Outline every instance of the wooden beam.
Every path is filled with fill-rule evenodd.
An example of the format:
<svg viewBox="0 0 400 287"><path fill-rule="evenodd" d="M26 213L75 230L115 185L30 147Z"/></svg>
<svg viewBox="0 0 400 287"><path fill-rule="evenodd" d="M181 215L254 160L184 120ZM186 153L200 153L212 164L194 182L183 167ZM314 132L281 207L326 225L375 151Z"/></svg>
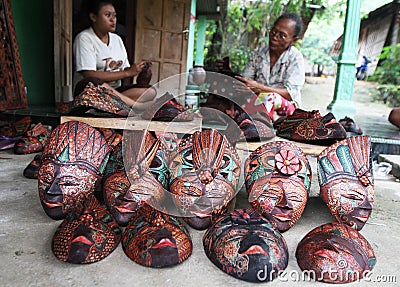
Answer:
<svg viewBox="0 0 400 287"><path fill-rule="evenodd" d="M80 121L95 127L109 128L116 129L139 130L148 129L146 130L155 131L176 133L185 134L191 134L197 131L201 131L202 127L202 118L195 117L192 121L174 121L170 122L154 121L145 120L139 117L117 118L103 118L89 117L67 116L61 116L61 123L72 121Z"/></svg>
<svg viewBox="0 0 400 287"><path fill-rule="evenodd" d="M327 146L316 145L298 142L292 141L279 137L278 138L277 136L272 139L258 142L238 142L236 145L236 149L252 152L262 145L270 142L281 141L291 142L292 143L299 147L306 155L318 156L323 150L327 148Z"/></svg>

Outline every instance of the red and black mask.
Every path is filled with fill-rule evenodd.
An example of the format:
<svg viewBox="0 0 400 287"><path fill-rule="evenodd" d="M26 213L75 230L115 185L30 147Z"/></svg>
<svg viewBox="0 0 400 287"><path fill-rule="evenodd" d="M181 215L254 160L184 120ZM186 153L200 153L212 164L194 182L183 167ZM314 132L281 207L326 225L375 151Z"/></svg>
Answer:
<svg viewBox="0 0 400 287"><path fill-rule="evenodd" d="M226 273L236 278L247 281L256 282L270 281L277 277L280 270L284 270L287 266L289 257L286 243L283 237L271 222L264 218L251 208L247 209L237 209L228 214L222 215L215 220L213 224L205 233L203 239L203 244L206 255L216 266Z"/></svg>
<svg viewBox="0 0 400 287"><path fill-rule="evenodd" d="M309 232L300 242L297 247L296 253L296 257L299 267L303 270L305 270L317 280L329 283L347 283L362 279L364 275L374 267L376 260L373 249L366 239L356 230L345 224L334 222L318 227Z"/></svg>
<svg viewBox="0 0 400 287"><path fill-rule="evenodd" d="M138 213L133 217L123 233L122 244L124 251L129 258L141 265L151 267L165 267L175 265L181 263L191 255L193 246L189 233L183 223L176 218L163 213L147 205L138 211Z"/></svg>
<svg viewBox="0 0 400 287"><path fill-rule="evenodd" d="M57 229L52 240L52 250L54 254L58 259L66 262L79 264L96 262L108 256L119 244L121 237L121 232L117 223L107 210L106 206L100 204L92 193L85 201L82 206L69 213Z"/></svg>
<svg viewBox="0 0 400 287"><path fill-rule="evenodd" d="M329 145L339 140L344 140L347 136L346 131L342 125L338 122L332 113L329 113L324 116L320 115L319 111L315 110L309 111L305 111L297 108L292 115L286 117L286 118L279 126L276 132L276 135L283 138L295 141L325 145Z"/></svg>
<svg viewBox="0 0 400 287"><path fill-rule="evenodd" d="M177 152L171 161L169 167L171 174L171 179L170 190L173 195L173 200L180 213L191 226L197 229L206 229L211 223L211 216L223 212L234 197L235 196L240 174L240 164L238 155L226 138L215 130L204 130L201 132L197 132L180 142Z"/></svg>
<svg viewBox="0 0 400 287"><path fill-rule="evenodd" d="M129 221L143 204L147 203L157 208L161 206L168 183L168 168L166 164L164 154L160 148L160 142L148 131L145 130L141 131L125 131L123 143L123 160L126 171L119 171L108 176L104 181L103 187L104 197L107 205L113 215L121 226L126 226Z"/></svg>
<svg viewBox="0 0 400 287"><path fill-rule="evenodd" d="M249 201L253 208L266 218L275 223L278 229L283 232L289 229L297 222L304 210L306 204L311 183L311 169L308 160L300 148L291 143L283 141L277 141L262 145L249 155L245 163L245 183Z"/></svg>
<svg viewBox="0 0 400 287"><path fill-rule="evenodd" d="M38 178L38 184L39 196L44 210L49 217L56 220L63 219L67 213L73 210L77 204L84 202L87 197L94 191L97 181L101 176L108 159L110 149L104 137L94 128L82 122L73 121L61 124L53 131L49 140L45 147L42 157L42 162L39 169Z"/></svg>
<svg viewBox="0 0 400 287"><path fill-rule="evenodd" d="M334 144L326 149L317 158L318 176L320 187L320 195L337 221L345 223L358 230L361 230L371 214L374 201L374 184L372 174L371 151L371 143L368 136L355 136Z"/></svg>

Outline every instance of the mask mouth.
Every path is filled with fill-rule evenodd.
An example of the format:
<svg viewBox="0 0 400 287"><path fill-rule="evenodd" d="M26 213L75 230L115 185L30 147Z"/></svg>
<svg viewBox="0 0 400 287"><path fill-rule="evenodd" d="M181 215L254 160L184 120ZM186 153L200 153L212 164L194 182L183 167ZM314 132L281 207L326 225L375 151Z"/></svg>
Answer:
<svg viewBox="0 0 400 287"><path fill-rule="evenodd" d="M84 236L82 235L81 235L77 237L70 242L73 243L80 243L88 245L92 245L93 243Z"/></svg>
<svg viewBox="0 0 400 287"><path fill-rule="evenodd" d="M367 221L369 217L367 216L355 216L354 218L360 221L360 222L364 222L363 223L367 222Z"/></svg>
<svg viewBox="0 0 400 287"><path fill-rule="evenodd" d="M170 239L166 238L162 238L158 243L151 247L153 249L165 248L166 247L176 248L176 244L173 243Z"/></svg>
<svg viewBox="0 0 400 287"><path fill-rule="evenodd" d="M280 221L284 222L291 221L291 219L288 215L280 213L281 214L272 214L272 216Z"/></svg>
<svg viewBox="0 0 400 287"><path fill-rule="evenodd" d="M192 214L200 218L206 218L211 216L211 214L207 212L198 210L199 211L191 211L191 215Z"/></svg>
<svg viewBox="0 0 400 287"><path fill-rule="evenodd" d="M43 200L44 205L49 208L53 208L62 207L63 205L63 203L61 202L55 201L57 202L53 201Z"/></svg>
<svg viewBox="0 0 400 287"><path fill-rule="evenodd" d="M123 214L128 213L132 213L136 212L136 209L138 208L128 208L124 206L114 206L115 209L119 212Z"/></svg>
<svg viewBox="0 0 400 287"><path fill-rule="evenodd" d="M258 245L252 245L245 251L240 254L245 255L263 255L269 257L268 253L266 253L262 247Z"/></svg>

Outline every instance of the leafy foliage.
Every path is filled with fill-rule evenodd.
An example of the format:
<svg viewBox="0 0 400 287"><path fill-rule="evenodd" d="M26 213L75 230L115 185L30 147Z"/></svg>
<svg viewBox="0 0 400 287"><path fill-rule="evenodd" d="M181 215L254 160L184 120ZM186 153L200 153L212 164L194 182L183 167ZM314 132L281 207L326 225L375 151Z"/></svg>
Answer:
<svg viewBox="0 0 400 287"><path fill-rule="evenodd" d="M322 18L329 20L343 15L346 10L346 0L338 0L334 3L328 0L299 0L277 1L268 0L250 1L241 0L239 1L231 1L228 7L227 15L217 22L210 25L215 28L215 33L208 35L206 42L207 46L206 63L212 63L216 60L225 56L229 56L231 60L233 70L242 71L249 58L251 51L255 50L262 46L268 39L268 30L276 19L284 12L294 12L299 14L303 20L305 31L313 17ZM315 9L309 7L320 7L325 9ZM325 59L324 65L328 65L328 59ZM317 58L322 59L322 56Z"/></svg>
<svg viewBox="0 0 400 287"><path fill-rule="evenodd" d="M332 40L324 35L328 32L327 29L310 29L305 36L300 49L303 55L308 59L309 63L317 67L317 76L321 76L322 74L326 72L325 69L330 69L336 66L335 60L329 55L329 51L332 45ZM320 27L326 27L326 21L317 20L315 24ZM309 26L311 27L313 23Z"/></svg>
<svg viewBox="0 0 400 287"><path fill-rule="evenodd" d="M400 106L400 44L384 47L380 56L379 55L380 64L375 71L374 75L370 77L370 80L375 81L379 84L377 88L378 90L378 99L388 104L393 107Z"/></svg>

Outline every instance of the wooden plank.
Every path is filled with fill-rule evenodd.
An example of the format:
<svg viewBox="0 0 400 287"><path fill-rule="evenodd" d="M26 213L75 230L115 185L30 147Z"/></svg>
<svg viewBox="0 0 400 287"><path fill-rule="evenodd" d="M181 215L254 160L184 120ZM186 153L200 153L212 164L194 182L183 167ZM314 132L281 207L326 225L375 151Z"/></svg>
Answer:
<svg viewBox="0 0 400 287"><path fill-rule="evenodd" d="M139 117L117 118L103 118L89 117L67 116L61 116L61 123L72 121L80 121L88 124L94 127L110 128L115 129L140 130L146 129L152 131L169 132L173 133L190 134L201 130L202 126L202 122L201 118L196 117L191 121L179 122L177 121L171 122L153 121L145 120Z"/></svg>
<svg viewBox="0 0 400 287"><path fill-rule="evenodd" d="M251 152L258 148L260 146L264 144L269 142L280 141L285 141L290 142L294 144L300 148L306 155L310 155L317 156L325 149L328 147L326 146L316 145L298 142L292 141L277 136L272 139L258 142L239 142L236 144L236 148L242 150L248 151Z"/></svg>

